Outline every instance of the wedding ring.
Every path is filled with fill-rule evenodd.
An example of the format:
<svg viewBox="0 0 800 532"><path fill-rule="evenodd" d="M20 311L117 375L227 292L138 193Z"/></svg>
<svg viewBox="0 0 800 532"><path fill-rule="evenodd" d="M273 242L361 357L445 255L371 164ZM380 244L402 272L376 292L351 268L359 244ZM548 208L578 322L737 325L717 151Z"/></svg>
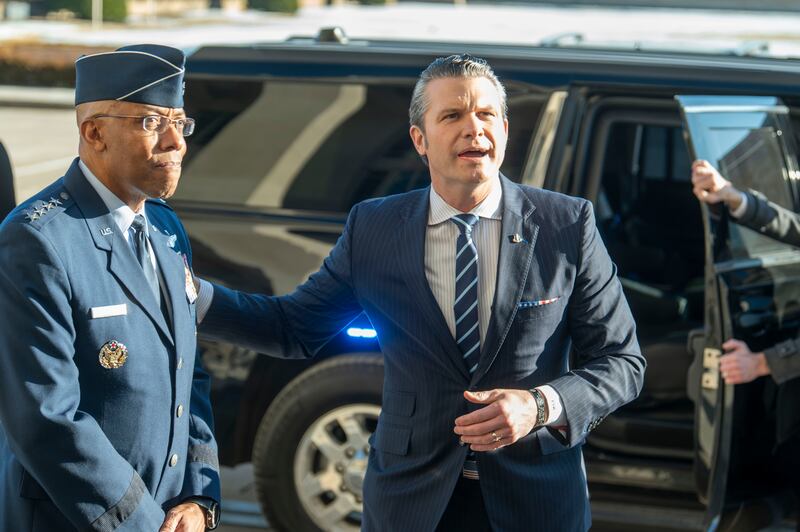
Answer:
<svg viewBox="0 0 800 532"><path fill-rule="evenodd" d="M501 437L497 435L497 433L493 431L492 433L491 433L494 440L494 442L498 442L502 439Z"/></svg>

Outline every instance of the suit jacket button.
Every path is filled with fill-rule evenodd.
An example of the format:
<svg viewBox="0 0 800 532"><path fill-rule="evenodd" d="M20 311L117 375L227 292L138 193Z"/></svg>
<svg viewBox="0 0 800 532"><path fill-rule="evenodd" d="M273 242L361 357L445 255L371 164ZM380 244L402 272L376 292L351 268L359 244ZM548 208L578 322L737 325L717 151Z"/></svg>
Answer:
<svg viewBox="0 0 800 532"><path fill-rule="evenodd" d="M177 454L173 454L170 459L169 464L170 467L175 467L177 464L179 459Z"/></svg>
<svg viewBox="0 0 800 532"><path fill-rule="evenodd" d="M180 406L179 404L176 410L176 415L179 419L182 416L184 409L183 405L181 404Z"/></svg>

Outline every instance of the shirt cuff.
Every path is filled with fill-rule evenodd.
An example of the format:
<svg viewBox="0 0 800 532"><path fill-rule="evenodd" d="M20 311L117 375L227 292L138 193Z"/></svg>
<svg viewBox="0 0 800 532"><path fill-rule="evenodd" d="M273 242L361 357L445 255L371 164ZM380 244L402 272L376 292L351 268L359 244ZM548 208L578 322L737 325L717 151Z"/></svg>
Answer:
<svg viewBox="0 0 800 532"><path fill-rule="evenodd" d="M217 501L209 497L199 496L193 496L185 499L181 502L187 503L185 502L191 502L196 504L207 510L209 510Z"/></svg>
<svg viewBox="0 0 800 532"><path fill-rule="evenodd" d="M738 219L742 217L746 213L747 209L747 205L748 199L746 194L742 192L739 192L741 199L741 204L734 210L730 210L730 213L733 218Z"/></svg>
<svg viewBox="0 0 800 532"><path fill-rule="evenodd" d="M196 303L196 320L198 324L202 322L206 315L213 301L214 289L212 284L202 279L198 279L200 286Z"/></svg>
<svg viewBox="0 0 800 532"><path fill-rule="evenodd" d="M563 406L560 396L555 389L548 385L538 386L537 388L541 393L543 395L548 407L548 418L544 424L548 426L564 426L567 424Z"/></svg>

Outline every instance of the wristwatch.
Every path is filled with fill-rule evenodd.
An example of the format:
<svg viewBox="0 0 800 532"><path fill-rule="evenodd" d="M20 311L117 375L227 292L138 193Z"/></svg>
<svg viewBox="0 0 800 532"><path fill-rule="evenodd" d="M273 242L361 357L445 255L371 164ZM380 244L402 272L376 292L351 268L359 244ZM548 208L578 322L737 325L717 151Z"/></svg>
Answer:
<svg viewBox="0 0 800 532"><path fill-rule="evenodd" d="M193 497L187 500L194 503L203 509L205 516L205 526L207 530L213 530L217 528L219 524L221 512L218 503L212 499L204 497Z"/></svg>
<svg viewBox="0 0 800 532"><path fill-rule="evenodd" d="M205 507L206 525L207 530L213 530L217 528L219 524L220 518L219 504L215 501L211 501L211 504L207 507Z"/></svg>
<svg viewBox="0 0 800 532"><path fill-rule="evenodd" d="M541 391L537 387L529 390L534 399L537 410L537 416L535 424L533 428L534 429L544 426L547 422L547 418L549 413L546 400Z"/></svg>

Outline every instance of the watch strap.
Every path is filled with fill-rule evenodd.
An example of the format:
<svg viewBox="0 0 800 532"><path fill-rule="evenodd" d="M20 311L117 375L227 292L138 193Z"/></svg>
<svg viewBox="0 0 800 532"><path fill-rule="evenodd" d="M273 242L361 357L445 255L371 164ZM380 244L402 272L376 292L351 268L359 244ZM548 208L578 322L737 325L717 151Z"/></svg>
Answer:
<svg viewBox="0 0 800 532"><path fill-rule="evenodd" d="M547 402L541 391L536 388L529 390L534 399L537 412L536 422L533 428L535 429L545 425L548 420L548 411Z"/></svg>

